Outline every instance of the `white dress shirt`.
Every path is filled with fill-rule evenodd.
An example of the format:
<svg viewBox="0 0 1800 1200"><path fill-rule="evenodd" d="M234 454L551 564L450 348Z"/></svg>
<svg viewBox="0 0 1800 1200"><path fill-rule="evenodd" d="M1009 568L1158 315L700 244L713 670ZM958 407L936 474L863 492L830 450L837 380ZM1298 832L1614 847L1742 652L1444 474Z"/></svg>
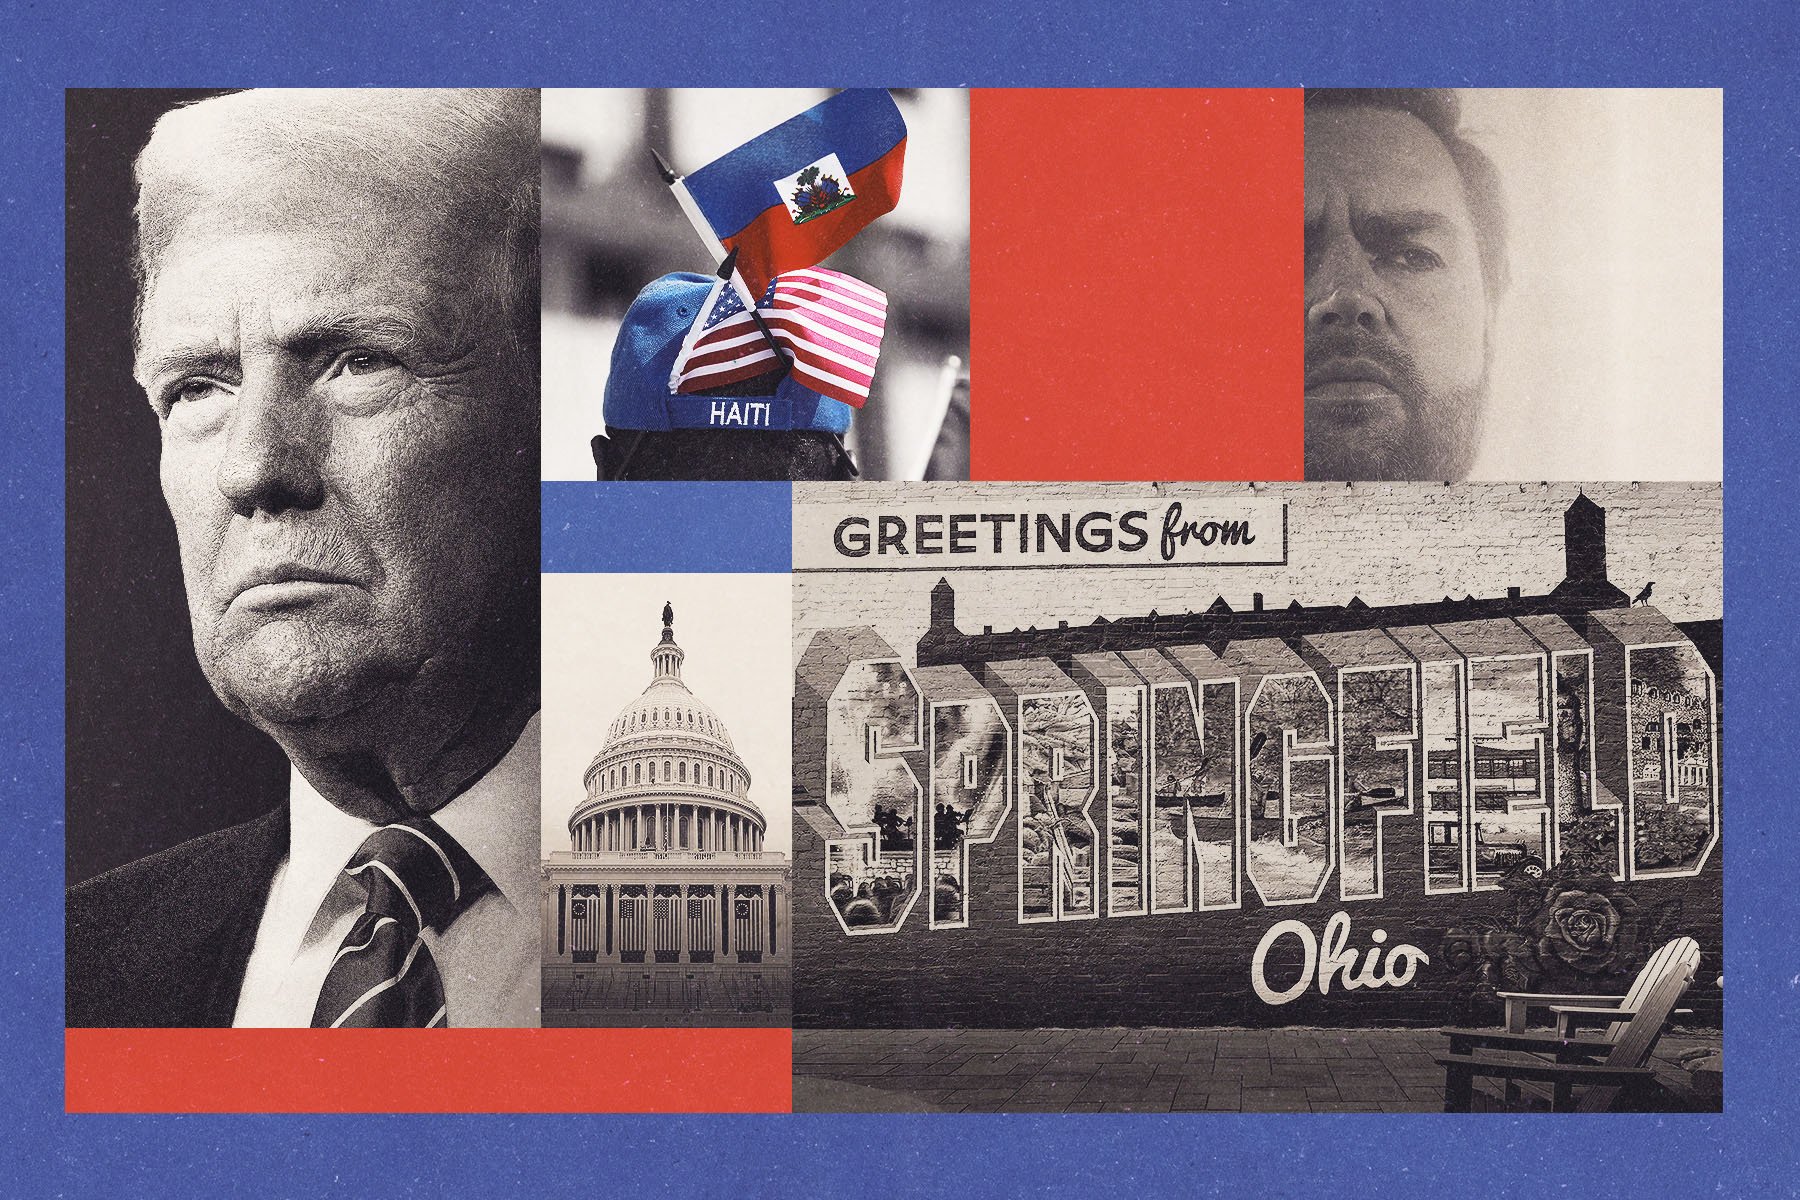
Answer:
<svg viewBox="0 0 1800 1200"><path fill-rule="evenodd" d="M439 933L427 928L421 936L436 962L444 986L448 1024L453 1027L538 1027L541 949L537 899L539 870L540 718L535 714L505 757L479 781L431 816L457 842L496 884ZM366 891L343 870L364 840L378 828L331 805L295 769L290 780L290 851L275 873L246 968L233 1023L239 1027L308 1027L323 982L337 951L366 905Z"/></svg>

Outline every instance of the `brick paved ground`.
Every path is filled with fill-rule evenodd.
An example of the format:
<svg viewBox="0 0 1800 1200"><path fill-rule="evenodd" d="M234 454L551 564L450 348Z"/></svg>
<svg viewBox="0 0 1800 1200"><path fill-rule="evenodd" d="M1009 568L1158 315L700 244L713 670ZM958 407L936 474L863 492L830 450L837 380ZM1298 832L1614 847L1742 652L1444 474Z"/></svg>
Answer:
<svg viewBox="0 0 1800 1200"><path fill-rule="evenodd" d="M794 1037L796 1111L1135 1112L1139 1111L1378 1112L1441 1111L1443 1073L1431 1057L1448 1049L1443 1036L1431 1030L1245 1029L964 1030L796 1031ZM1719 1045L1717 1035L1709 1039L1665 1037L1658 1049L1658 1071L1673 1077L1678 1054L1699 1045Z"/></svg>

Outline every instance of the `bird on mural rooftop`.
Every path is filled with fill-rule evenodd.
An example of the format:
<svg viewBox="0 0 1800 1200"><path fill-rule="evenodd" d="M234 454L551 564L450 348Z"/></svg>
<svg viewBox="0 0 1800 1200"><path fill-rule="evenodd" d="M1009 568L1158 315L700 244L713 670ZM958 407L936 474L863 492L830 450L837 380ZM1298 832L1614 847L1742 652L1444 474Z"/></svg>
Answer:
<svg viewBox="0 0 1800 1200"><path fill-rule="evenodd" d="M1647 604L1651 596L1654 585L1654 581L1649 581L1631 602L1635 605L1642 604Z"/></svg>

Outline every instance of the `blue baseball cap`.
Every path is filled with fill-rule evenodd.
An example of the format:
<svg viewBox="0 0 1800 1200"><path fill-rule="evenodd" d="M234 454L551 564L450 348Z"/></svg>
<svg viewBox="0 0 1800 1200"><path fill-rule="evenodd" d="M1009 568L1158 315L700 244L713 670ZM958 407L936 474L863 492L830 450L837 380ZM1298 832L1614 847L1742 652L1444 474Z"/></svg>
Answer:
<svg viewBox="0 0 1800 1200"><path fill-rule="evenodd" d="M704 306L716 278L689 272L664 275L641 290L625 315L613 349L604 395L603 418L608 430L665 430L699 428L756 431L812 430L840 434L849 430L851 407L797 383L791 374L783 376L772 395L718 397L674 394L669 380L683 341Z"/></svg>

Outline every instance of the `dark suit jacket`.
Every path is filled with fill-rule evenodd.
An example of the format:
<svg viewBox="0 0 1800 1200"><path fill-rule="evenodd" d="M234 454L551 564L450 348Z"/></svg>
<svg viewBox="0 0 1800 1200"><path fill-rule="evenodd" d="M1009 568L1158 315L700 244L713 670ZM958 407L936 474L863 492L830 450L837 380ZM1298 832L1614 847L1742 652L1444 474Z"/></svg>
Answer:
<svg viewBox="0 0 1800 1200"><path fill-rule="evenodd" d="M69 1027L225 1027L232 1023L245 968L274 873L287 852L288 812L285 803L259 819L199 838L107 872L68 890L66 904L66 1022Z"/></svg>

